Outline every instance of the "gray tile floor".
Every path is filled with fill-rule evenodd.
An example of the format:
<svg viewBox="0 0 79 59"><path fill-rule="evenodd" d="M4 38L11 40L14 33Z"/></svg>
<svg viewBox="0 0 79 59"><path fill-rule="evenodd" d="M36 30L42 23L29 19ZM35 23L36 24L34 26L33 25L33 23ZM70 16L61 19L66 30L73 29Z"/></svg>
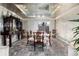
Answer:
<svg viewBox="0 0 79 59"><path fill-rule="evenodd" d="M21 40L12 44L14 45L10 48L9 53L10 56L67 56L68 54L68 48L66 43L65 45L65 43L61 41L56 39L52 39L51 44L52 42L52 46L49 46L47 49L47 46L44 46L44 52L41 47L40 45L40 47L36 47L36 51L34 51L34 49L33 45L28 45L26 44L27 40L26 39L22 39L24 40Z"/></svg>

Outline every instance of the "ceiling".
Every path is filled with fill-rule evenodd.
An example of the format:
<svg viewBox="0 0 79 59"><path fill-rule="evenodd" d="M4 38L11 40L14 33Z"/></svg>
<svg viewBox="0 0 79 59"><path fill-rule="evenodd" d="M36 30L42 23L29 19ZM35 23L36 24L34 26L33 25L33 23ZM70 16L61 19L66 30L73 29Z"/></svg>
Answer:
<svg viewBox="0 0 79 59"><path fill-rule="evenodd" d="M46 17L51 18L58 19L67 15L72 11L70 10L75 10L75 13L79 13L78 12L79 10L76 12L75 7L76 8L78 9L79 4L77 3L72 4L74 3L16 3L14 4L10 3L12 4L5 3L7 4L3 4L1 5L8 9L14 12L18 15L24 19L28 18L32 18L36 17L39 18L40 17L45 18ZM71 14L72 14L72 13L71 12Z"/></svg>

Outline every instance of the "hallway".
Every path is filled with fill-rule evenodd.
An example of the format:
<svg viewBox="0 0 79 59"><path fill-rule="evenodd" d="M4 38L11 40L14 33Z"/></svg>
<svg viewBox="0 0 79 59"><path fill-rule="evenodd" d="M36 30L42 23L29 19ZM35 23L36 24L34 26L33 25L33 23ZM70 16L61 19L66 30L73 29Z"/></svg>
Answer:
<svg viewBox="0 0 79 59"><path fill-rule="evenodd" d="M30 45L27 45L27 41L28 40L24 39L22 40L21 40L17 42L13 43L13 45L10 49L9 51L9 55L14 56L67 56L68 54L68 49L67 44L61 41L56 39L52 39L51 44L52 42L52 46L44 46L44 52L41 47L37 47L35 52L34 50L34 46Z"/></svg>
<svg viewBox="0 0 79 59"><path fill-rule="evenodd" d="M79 26L79 23L77 22L71 22L72 20L79 19L79 4L67 3L68 4L62 3L45 3L47 4L41 3L11 3L12 4L5 3L1 3L0 6L0 46L3 46L0 48L7 46L8 49L6 51L5 47L4 50L11 56L67 56L78 55L76 48L74 45L73 39L74 33L73 35L74 31L75 30L72 30L74 27ZM32 39L34 40L31 40ZM8 51L9 49L9 52Z"/></svg>

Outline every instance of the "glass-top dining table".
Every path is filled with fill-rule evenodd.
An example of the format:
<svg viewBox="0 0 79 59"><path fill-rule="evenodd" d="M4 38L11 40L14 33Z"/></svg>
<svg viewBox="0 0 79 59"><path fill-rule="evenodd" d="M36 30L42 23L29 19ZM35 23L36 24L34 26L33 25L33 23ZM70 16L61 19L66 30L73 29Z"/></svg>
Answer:
<svg viewBox="0 0 79 59"><path fill-rule="evenodd" d="M27 45L29 41L32 41L33 42L34 50L35 51L36 50L36 46L39 45L43 46L42 47L42 50L44 50L44 45L49 46L51 46L51 37L52 37L50 33L48 34L44 32L34 32L30 35L27 34Z"/></svg>

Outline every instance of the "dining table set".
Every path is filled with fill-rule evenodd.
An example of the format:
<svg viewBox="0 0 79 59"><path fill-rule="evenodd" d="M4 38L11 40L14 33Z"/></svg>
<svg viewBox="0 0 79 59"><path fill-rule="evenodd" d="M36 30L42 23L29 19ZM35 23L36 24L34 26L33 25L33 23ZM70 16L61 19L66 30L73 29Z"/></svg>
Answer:
<svg viewBox="0 0 79 59"><path fill-rule="evenodd" d="M43 51L44 49L44 47L47 46L51 46L51 43L53 35L51 32L47 33L40 31L42 32L30 32L30 35L28 31L27 33L27 37L26 35L27 40L27 44L29 44L34 43L32 44L34 47L34 51L35 51L37 46L41 45Z"/></svg>

